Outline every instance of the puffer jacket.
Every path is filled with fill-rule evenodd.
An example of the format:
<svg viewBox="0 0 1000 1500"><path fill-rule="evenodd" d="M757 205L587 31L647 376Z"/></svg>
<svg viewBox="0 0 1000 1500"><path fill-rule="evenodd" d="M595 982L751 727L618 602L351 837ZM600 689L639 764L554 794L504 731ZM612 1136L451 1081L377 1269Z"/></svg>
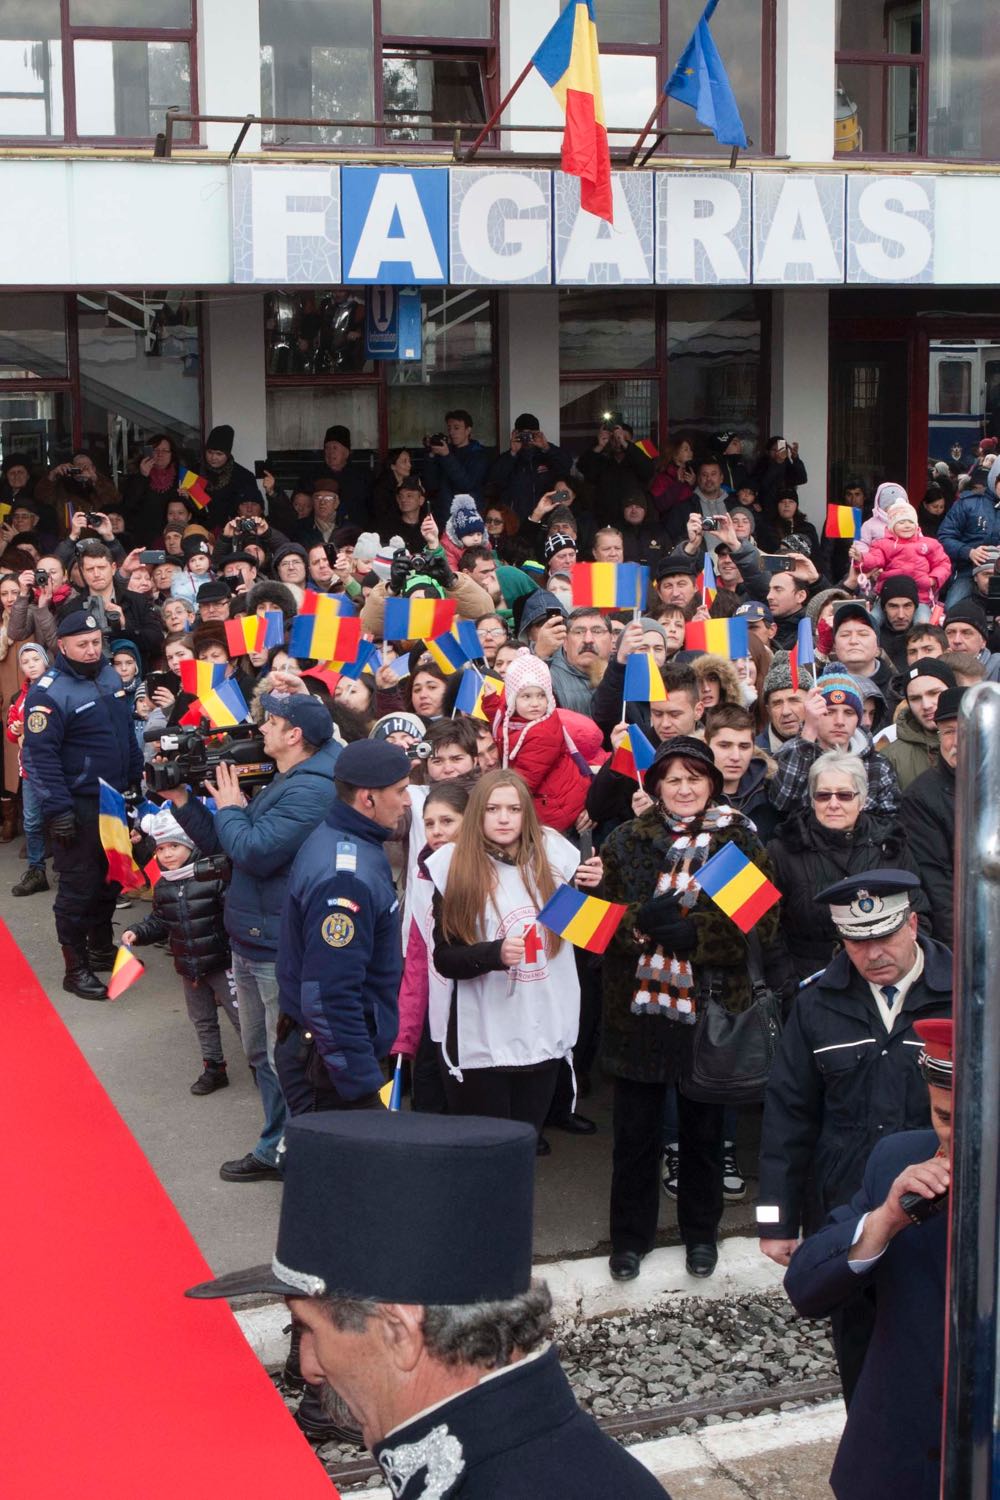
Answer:
<svg viewBox="0 0 1000 1500"><path fill-rule="evenodd" d="M860 566L863 574L881 573L882 580L905 576L912 578L916 585L920 602L928 605L943 588L951 575L951 562L942 544L932 537L926 537L919 533L908 539L900 538L888 531L869 547Z"/></svg>
<svg viewBox="0 0 1000 1500"><path fill-rule="evenodd" d="M529 722L511 715L507 723L507 743L505 747L503 697L491 693L483 698L483 708L491 724L502 762L520 775L527 785L540 821L559 832L571 829L585 805L591 779L585 765L574 759L573 748L567 741L567 732L557 709L546 719Z"/></svg>
<svg viewBox="0 0 1000 1500"><path fill-rule="evenodd" d="M766 847L774 869L774 882L782 893L781 924L786 945L800 981L823 969L829 962L839 941L827 907L814 901L817 893L832 884L853 875L881 868L903 869L920 875L907 846L906 836L897 819L862 812L853 831L828 829L819 823L810 809L789 819ZM912 907L919 915L922 929L930 934L930 907L923 889L912 893Z"/></svg>
<svg viewBox="0 0 1000 1500"><path fill-rule="evenodd" d="M888 481L879 485L875 492L872 516L862 524L859 545L863 554L877 541L885 535L888 529L888 509L894 505L903 502L909 503L909 498L904 488L895 482Z"/></svg>
<svg viewBox="0 0 1000 1500"><path fill-rule="evenodd" d="M231 961L230 947L222 921L226 882L221 873L208 879L195 878L192 864L179 871L161 875L154 889L151 915L133 926L136 946L158 942L168 937L175 970L185 978L196 979L227 969Z"/></svg>
<svg viewBox="0 0 1000 1500"><path fill-rule="evenodd" d="M1000 478L1000 457L993 462L989 471L984 492L962 496L955 502L942 521L938 533L938 540L955 566L958 577L968 577L973 569L969 553L978 546L1000 546L1000 496L997 491Z"/></svg>

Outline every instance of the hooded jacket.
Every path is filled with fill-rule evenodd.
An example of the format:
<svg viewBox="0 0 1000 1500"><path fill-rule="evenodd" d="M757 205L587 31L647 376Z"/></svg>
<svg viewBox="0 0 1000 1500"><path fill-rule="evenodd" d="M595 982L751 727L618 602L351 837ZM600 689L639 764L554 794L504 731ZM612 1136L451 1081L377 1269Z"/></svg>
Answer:
<svg viewBox="0 0 1000 1500"><path fill-rule="evenodd" d="M956 568L958 578L971 576L972 566L969 553L977 546L1000 546L1000 498L997 487L1000 480L1000 457L990 467L984 492L962 496L956 501L942 521L938 533L938 540Z"/></svg>
<svg viewBox="0 0 1000 1500"><path fill-rule="evenodd" d="M908 494L902 486L893 482L886 482L878 486L874 498L872 516L862 525L859 543L863 553L867 553L868 548L885 535L888 529L888 509L901 502L909 503Z"/></svg>
<svg viewBox="0 0 1000 1500"><path fill-rule="evenodd" d="M915 717L907 705L900 709L895 718L896 738L892 741L881 741L876 735L875 748L894 768L901 788L904 792L918 777L938 763L938 738L936 732L925 729Z"/></svg>

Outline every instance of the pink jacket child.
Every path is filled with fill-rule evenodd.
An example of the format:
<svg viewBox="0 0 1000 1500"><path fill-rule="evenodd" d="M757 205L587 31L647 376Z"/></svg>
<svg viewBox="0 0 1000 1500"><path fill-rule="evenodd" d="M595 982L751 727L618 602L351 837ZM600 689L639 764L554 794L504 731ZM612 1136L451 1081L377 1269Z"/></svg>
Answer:
<svg viewBox="0 0 1000 1500"><path fill-rule="evenodd" d="M560 832L571 829L585 805L590 778L587 765L564 726L555 702L550 673L546 663L526 650L519 651L507 668L503 695L486 695L483 702L504 767L518 772L528 786L541 823Z"/></svg>
<svg viewBox="0 0 1000 1500"><path fill-rule="evenodd" d="M883 538L888 528L888 512L897 505L910 503L907 491L896 482L886 482L879 485L875 492L872 516L863 523L859 540L856 545L865 553L871 545Z"/></svg>
<svg viewBox="0 0 1000 1500"><path fill-rule="evenodd" d="M919 529L917 512L910 505L895 505L892 510L885 536L870 546L859 566L862 572L869 575L881 575L882 580L903 575L911 577L916 585L920 603L929 605L944 586L951 574L951 562L942 545L935 538L923 536Z"/></svg>

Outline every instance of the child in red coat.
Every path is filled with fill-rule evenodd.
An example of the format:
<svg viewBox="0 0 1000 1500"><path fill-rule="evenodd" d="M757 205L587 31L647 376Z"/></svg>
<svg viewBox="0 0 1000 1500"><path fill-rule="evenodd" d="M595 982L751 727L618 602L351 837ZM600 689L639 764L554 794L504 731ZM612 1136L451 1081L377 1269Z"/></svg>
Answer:
<svg viewBox="0 0 1000 1500"><path fill-rule="evenodd" d="M910 505L898 504L891 507L887 529L883 537L871 545L858 566L865 575L880 575L882 581L902 575L911 577L916 585L921 605L931 604L950 578L952 564L941 543L932 537L925 537L920 531L916 512Z"/></svg>
<svg viewBox="0 0 1000 1500"><path fill-rule="evenodd" d="M507 667L503 698L491 694L483 699L483 707L490 719L503 766L516 770L526 783L541 822L561 832L571 829L584 809L590 776L577 748L563 726L557 711L548 666L527 650L520 650Z"/></svg>

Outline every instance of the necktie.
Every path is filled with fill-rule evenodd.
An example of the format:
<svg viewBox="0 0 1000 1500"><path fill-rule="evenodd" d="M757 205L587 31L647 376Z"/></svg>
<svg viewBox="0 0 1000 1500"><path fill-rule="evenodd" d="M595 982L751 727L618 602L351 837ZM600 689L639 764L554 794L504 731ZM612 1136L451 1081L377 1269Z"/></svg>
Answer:
<svg viewBox="0 0 1000 1500"><path fill-rule="evenodd" d="M891 1012L894 1004L895 998L898 992L898 987L892 986L885 986L882 990L887 1006Z"/></svg>

